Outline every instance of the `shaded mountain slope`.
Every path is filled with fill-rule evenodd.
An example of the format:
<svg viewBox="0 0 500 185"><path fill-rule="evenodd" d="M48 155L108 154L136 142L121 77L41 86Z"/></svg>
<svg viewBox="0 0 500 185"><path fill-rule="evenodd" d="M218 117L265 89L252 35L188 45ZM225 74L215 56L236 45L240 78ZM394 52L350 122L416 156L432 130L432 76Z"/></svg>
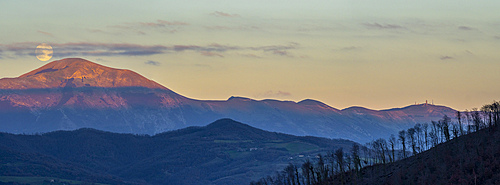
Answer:
<svg viewBox="0 0 500 185"><path fill-rule="evenodd" d="M352 180L347 184L448 184L500 184L500 126L494 128L490 128L456 138L448 142L440 144L434 148L406 159L389 164L383 165L377 165L372 167L368 167L362 170L362 180Z"/></svg>
<svg viewBox="0 0 500 185"><path fill-rule="evenodd" d="M351 147L353 142L345 140L335 140L312 137L301 137L265 131L228 119L222 119L203 127L191 127L150 136L111 133L92 129L81 129L73 131L59 131L38 135L17 135L4 133L0 133L0 151L3 155L0 164L0 176L10 175L23 176L44 176L47 172L61 176L58 178L85 180L93 182L114 182L113 179L121 179L128 182L148 184L244 184L281 169L290 162L298 163L303 161L307 156L332 150L340 147L347 148ZM78 174L100 174L106 178L96 178ZM29 158L18 158L25 155ZM40 156L31 158L28 156Z"/></svg>
<svg viewBox="0 0 500 185"><path fill-rule="evenodd" d="M0 149L0 176L23 176L34 177L32 176L41 177L54 177L85 181L86 182L97 182L109 184L128 184L121 179L115 176L108 175L104 175L77 164L62 161L53 157L33 152L23 152L2 146Z"/></svg>

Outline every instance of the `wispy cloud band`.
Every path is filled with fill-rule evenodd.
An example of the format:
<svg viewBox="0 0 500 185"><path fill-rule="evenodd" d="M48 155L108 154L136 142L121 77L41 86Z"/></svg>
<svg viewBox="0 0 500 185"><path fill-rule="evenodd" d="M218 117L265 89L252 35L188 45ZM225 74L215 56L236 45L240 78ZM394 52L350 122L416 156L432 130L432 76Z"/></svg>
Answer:
<svg viewBox="0 0 500 185"><path fill-rule="evenodd" d="M394 24L388 24L372 23L366 23L362 24L362 25L368 28L375 29L405 29L405 27L400 25Z"/></svg>
<svg viewBox="0 0 500 185"><path fill-rule="evenodd" d="M245 46L237 46L217 44L201 45L146 45L122 43L105 43L83 42L74 42L70 43L53 43L49 44L54 48L54 56L57 57L84 56L145 56L190 51L197 52L203 56L213 56L224 57L224 53L231 51L238 51L242 52L247 51L258 51L270 54L284 56L289 56L289 50L295 49L300 45L297 43L290 43L286 45L272 45L251 47ZM14 43L6 45L0 45L0 51L10 52L17 56L34 56L34 49L40 43L26 42L21 43Z"/></svg>
<svg viewBox="0 0 500 185"><path fill-rule="evenodd" d="M211 13L211 15L219 17L240 17L240 15L236 14L231 14L219 11L214 11L216 12Z"/></svg>

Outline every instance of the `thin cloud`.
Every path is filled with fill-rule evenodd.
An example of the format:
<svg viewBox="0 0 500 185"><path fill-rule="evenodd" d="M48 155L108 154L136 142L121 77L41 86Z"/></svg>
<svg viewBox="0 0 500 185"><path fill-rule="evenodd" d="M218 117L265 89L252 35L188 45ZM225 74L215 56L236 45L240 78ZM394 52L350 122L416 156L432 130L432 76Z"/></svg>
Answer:
<svg viewBox="0 0 500 185"><path fill-rule="evenodd" d="M157 20L157 22L161 23L161 24L173 26L174 25L180 26L189 25L189 23L178 21L171 21L161 20Z"/></svg>
<svg viewBox="0 0 500 185"><path fill-rule="evenodd" d="M400 25L394 24L387 24L371 23L364 23L363 25L368 28L373 29L404 29L406 28Z"/></svg>
<svg viewBox="0 0 500 185"><path fill-rule="evenodd" d="M88 32L93 33L108 34L113 34L113 33L106 31L105 31L101 29L87 29Z"/></svg>
<svg viewBox="0 0 500 185"><path fill-rule="evenodd" d="M442 56L441 55L440 60L452 60L456 58L449 56L448 56Z"/></svg>
<svg viewBox="0 0 500 185"><path fill-rule="evenodd" d="M225 30L233 30L234 28L226 26L205 26L206 29L211 30L218 30L216 31Z"/></svg>
<svg viewBox="0 0 500 185"><path fill-rule="evenodd" d="M95 60L98 62L111 62L102 58L96 58Z"/></svg>
<svg viewBox="0 0 500 185"><path fill-rule="evenodd" d="M238 55L250 58L264 58L255 54L240 54Z"/></svg>
<svg viewBox="0 0 500 185"><path fill-rule="evenodd" d="M171 48L174 50L179 52L182 51L195 51L202 52L200 51L211 52L224 52L234 50L244 50L248 48L237 46L223 45L214 43L206 46L190 45L175 45Z"/></svg>
<svg viewBox="0 0 500 185"><path fill-rule="evenodd" d="M53 37L53 34L46 32L38 30L37 32L42 34L45 35Z"/></svg>
<svg viewBox="0 0 500 185"><path fill-rule="evenodd" d="M270 90L262 93L259 93L255 96L258 98L278 98L289 97L293 95L290 92L282 91L281 90L275 91Z"/></svg>
<svg viewBox="0 0 500 185"><path fill-rule="evenodd" d="M348 46L350 47L345 47L337 49L334 49L334 51L340 51L344 52L353 51L360 50L361 48L362 47L352 46Z"/></svg>
<svg viewBox="0 0 500 185"><path fill-rule="evenodd" d="M70 43L54 44L50 44L55 50L54 57L82 56L137 56L152 55L164 53L169 47L158 45L149 45L129 44L103 43L96 43L80 42L78 43ZM16 43L7 45L6 49L9 51L14 53L19 56L28 55L33 55L33 50L37 45L37 43L26 42L24 43Z"/></svg>
<svg viewBox="0 0 500 185"><path fill-rule="evenodd" d="M160 66L162 64L156 61L148 60L150 61L146 61L145 64L150 65L156 66Z"/></svg>
<svg viewBox="0 0 500 185"><path fill-rule="evenodd" d="M272 53L276 55L287 56L289 55L287 51L283 50L276 50L272 52Z"/></svg>
<svg viewBox="0 0 500 185"><path fill-rule="evenodd" d="M293 42L286 45L275 45L258 47L250 48L253 50L259 51L263 51L270 54L275 55L282 56L293 57L293 56L290 52L289 54L289 50L297 49L299 45L298 43Z"/></svg>
<svg viewBox="0 0 500 185"><path fill-rule="evenodd" d="M459 26L458 29L460 30L469 31L474 30L476 29L468 26Z"/></svg>
<svg viewBox="0 0 500 185"><path fill-rule="evenodd" d="M224 57L224 56L218 53L207 51L200 51L200 54L204 56L211 56L209 57L215 56L220 57Z"/></svg>
<svg viewBox="0 0 500 185"><path fill-rule="evenodd" d="M297 43L293 42L286 45L275 45L267 46L255 47L251 47L252 50L261 50L270 52L282 50L282 51L285 50L295 49L300 45Z"/></svg>
<svg viewBox="0 0 500 185"><path fill-rule="evenodd" d="M75 43L55 43L49 44L55 49L54 57L95 56L99 57L106 56L147 56L180 52L185 52L189 51L193 52L197 52L202 55L212 57L214 56L223 57L223 53L234 51L243 52L256 51L264 53L270 53L276 55L287 56L291 56L289 51L297 48L299 43L291 43L287 45L275 45L252 47L237 46L217 44L216 43L207 45L146 45L122 43L103 43L81 42L77 42ZM34 49L39 43L27 42L22 43L16 43L5 45L0 45L0 50L13 53L17 56L34 56Z"/></svg>
<svg viewBox="0 0 500 185"><path fill-rule="evenodd" d="M134 22L117 25L108 26L108 27L116 29L124 30L129 31L133 33L144 35L147 33L142 30L154 30L167 33L173 33L177 32L184 26L190 25L190 24L186 22L176 21L172 21L162 20L160 19L153 22Z"/></svg>
<svg viewBox="0 0 500 185"><path fill-rule="evenodd" d="M223 31L232 30L247 31L251 31L260 30L261 28L257 26L236 26L232 27L226 26L221 26L215 25L217 26L204 26L207 30L214 31Z"/></svg>
<svg viewBox="0 0 500 185"><path fill-rule="evenodd" d="M211 15L219 17L240 17L240 15L236 14L231 14L218 11L214 11L216 12L211 13Z"/></svg>
<svg viewBox="0 0 500 185"><path fill-rule="evenodd" d="M158 20L155 22L142 22L136 23L142 26L155 27L175 26L180 26L189 25L189 24L185 22L175 21Z"/></svg>

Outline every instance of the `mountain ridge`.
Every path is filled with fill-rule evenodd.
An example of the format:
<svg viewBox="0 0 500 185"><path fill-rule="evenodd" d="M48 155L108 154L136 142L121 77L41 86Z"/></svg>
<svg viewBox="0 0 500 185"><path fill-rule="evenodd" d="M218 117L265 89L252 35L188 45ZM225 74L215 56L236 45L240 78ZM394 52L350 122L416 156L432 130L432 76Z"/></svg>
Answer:
<svg viewBox="0 0 500 185"><path fill-rule="evenodd" d="M225 100L198 100L185 97L132 71L110 68L82 59L71 58L55 61L15 78L0 79L0 119L4 120L0 125L0 131L20 133L49 132L55 130L70 130L86 127L122 133L151 134L193 126L201 126L222 118L230 118L266 130L302 136L308 135L332 138L344 138L364 142L410 127L414 124L441 119L444 114L453 117L455 111L449 107L422 106L383 110L358 109L354 108L340 110L316 100L306 99L298 102L267 99L262 100L233 96Z"/></svg>

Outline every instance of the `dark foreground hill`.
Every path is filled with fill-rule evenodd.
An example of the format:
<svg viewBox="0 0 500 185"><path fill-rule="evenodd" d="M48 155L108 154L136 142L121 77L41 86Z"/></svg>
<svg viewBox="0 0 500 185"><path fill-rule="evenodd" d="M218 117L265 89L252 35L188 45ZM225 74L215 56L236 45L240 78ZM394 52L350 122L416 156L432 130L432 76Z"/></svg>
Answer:
<svg viewBox="0 0 500 185"><path fill-rule="evenodd" d="M339 147L350 148L354 142L343 140L335 140L313 137L301 137L265 131L228 119L222 119L203 127L192 127L151 136L145 135L121 134L107 132L90 129L81 129L73 131L59 131L38 135L19 135L4 133L0 133L0 176L23 176L27 178L37 176L47 176L64 179L115 184L247 184L251 181L283 169L289 162L296 163L302 162L309 156L322 152L334 150Z"/></svg>
<svg viewBox="0 0 500 185"><path fill-rule="evenodd" d="M487 128L474 133L462 136L441 144L429 150L411 157L390 164L380 165L364 168L361 173L363 178L356 180L352 179L346 184L368 184L372 185L381 184L500 184L500 126Z"/></svg>

